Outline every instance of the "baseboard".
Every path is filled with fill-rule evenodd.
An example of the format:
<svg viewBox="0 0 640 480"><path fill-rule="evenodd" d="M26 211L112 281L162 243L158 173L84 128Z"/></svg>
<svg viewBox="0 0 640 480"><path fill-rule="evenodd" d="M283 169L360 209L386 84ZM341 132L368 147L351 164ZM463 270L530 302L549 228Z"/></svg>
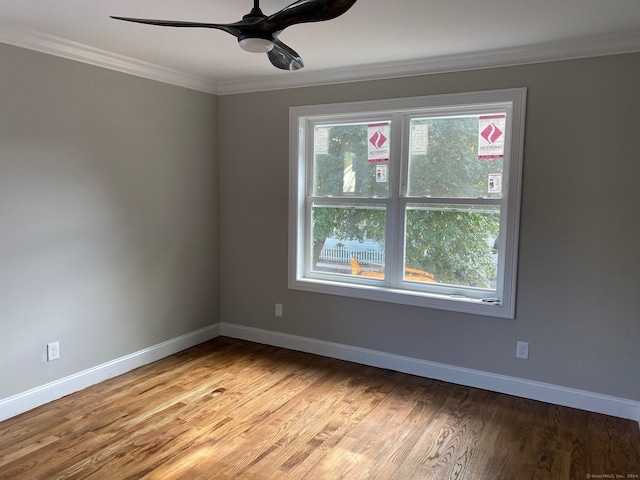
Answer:
<svg viewBox="0 0 640 480"><path fill-rule="evenodd" d="M221 335L334 358L449 382L569 407L637 421L640 426L640 402L549 384L438 363L356 347L287 334L226 323L222 323L220 331Z"/></svg>
<svg viewBox="0 0 640 480"><path fill-rule="evenodd" d="M220 324L215 324L204 328L175 338L83 371L61 379L4 399L0 399L0 421L4 420L77 391L127 372L201 343L216 337L220 335Z"/></svg>
<svg viewBox="0 0 640 480"><path fill-rule="evenodd" d="M4 420L100 382L117 376L221 335L368 365L483 389L637 421L640 426L640 402L559 386L418 359L278 332L225 323L218 323L181 336L16 395L0 400L0 421Z"/></svg>

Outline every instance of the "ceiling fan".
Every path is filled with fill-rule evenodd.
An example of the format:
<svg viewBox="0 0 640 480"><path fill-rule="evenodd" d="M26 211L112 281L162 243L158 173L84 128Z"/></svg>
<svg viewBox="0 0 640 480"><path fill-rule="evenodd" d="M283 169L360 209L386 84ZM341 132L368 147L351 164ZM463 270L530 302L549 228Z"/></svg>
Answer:
<svg viewBox="0 0 640 480"><path fill-rule="evenodd" d="M238 22L227 24L219 24L181 21L159 20L112 16L110 18L131 22L161 26L207 28L222 30L235 36L238 40L240 47L247 51L255 53L267 53L269 59L275 67L285 70L296 70L303 67L303 62L300 56L292 49L278 39L279 34L286 28L295 24L324 21L333 19L343 14L355 4L356 0L299 0L289 5L278 12L268 16L264 15L259 6L259 0L254 0L254 8Z"/></svg>

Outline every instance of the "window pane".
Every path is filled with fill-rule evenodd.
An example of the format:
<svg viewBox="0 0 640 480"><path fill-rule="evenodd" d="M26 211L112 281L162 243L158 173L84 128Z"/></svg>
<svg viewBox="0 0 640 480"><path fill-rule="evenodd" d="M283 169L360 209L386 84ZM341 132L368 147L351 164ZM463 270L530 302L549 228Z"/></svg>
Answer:
<svg viewBox="0 0 640 480"><path fill-rule="evenodd" d="M485 288L495 290L497 275L497 259L498 255L496 242L499 232L500 206L458 205L454 206L440 205L410 204L406 208L404 275L406 281L440 283L459 286Z"/></svg>
<svg viewBox="0 0 640 480"><path fill-rule="evenodd" d="M313 196L383 197L389 197L389 132L390 122L379 123L368 123L329 125L316 125L314 132L314 179Z"/></svg>
<svg viewBox="0 0 640 480"><path fill-rule="evenodd" d="M311 265L313 271L340 273L347 275L356 275L375 278L384 278L384 263L385 259L384 242L386 219L386 211L384 206L329 206L315 203L313 207L313 229L312 236L313 240Z"/></svg>
<svg viewBox="0 0 640 480"><path fill-rule="evenodd" d="M502 198L503 151L500 147L504 139L504 122L505 114L490 114L492 115L434 118L418 118L411 120L410 133L408 195L416 197L453 198Z"/></svg>

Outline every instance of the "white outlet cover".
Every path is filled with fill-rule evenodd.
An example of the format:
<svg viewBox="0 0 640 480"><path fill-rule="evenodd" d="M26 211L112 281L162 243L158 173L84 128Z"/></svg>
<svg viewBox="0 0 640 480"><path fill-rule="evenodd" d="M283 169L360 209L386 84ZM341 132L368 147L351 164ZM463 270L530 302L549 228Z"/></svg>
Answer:
<svg viewBox="0 0 640 480"><path fill-rule="evenodd" d="M52 361L60 358L59 343L60 342L53 342L48 344L47 345L47 361Z"/></svg>
<svg viewBox="0 0 640 480"><path fill-rule="evenodd" d="M528 359L529 357L529 343L527 342L518 341L517 344L516 357L519 358L524 359Z"/></svg>

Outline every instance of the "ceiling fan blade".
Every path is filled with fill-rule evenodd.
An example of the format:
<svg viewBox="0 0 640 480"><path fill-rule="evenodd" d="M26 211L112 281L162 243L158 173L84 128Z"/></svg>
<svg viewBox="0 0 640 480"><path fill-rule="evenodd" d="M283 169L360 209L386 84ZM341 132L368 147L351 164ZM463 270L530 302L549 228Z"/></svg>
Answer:
<svg viewBox="0 0 640 480"><path fill-rule="evenodd" d="M266 30L276 32L295 24L331 20L343 14L355 4L357 0L298 0L274 14L269 16L262 22Z"/></svg>
<svg viewBox="0 0 640 480"><path fill-rule="evenodd" d="M304 65L304 64L301 58L295 51L285 44L280 41L276 38L274 38L274 48L267 53L270 62L277 68L290 71L301 69Z"/></svg>
<svg viewBox="0 0 640 480"><path fill-rule="evenodd" d="M205 28L216 29L224 31L238 37L242 32L241 28L248 23L242 21L232 24L218 24L194 22L182 21L160 20L135 18L127 17L111 16L110 18L124 21L151 25L177 27L198 28Z"/></svg>

